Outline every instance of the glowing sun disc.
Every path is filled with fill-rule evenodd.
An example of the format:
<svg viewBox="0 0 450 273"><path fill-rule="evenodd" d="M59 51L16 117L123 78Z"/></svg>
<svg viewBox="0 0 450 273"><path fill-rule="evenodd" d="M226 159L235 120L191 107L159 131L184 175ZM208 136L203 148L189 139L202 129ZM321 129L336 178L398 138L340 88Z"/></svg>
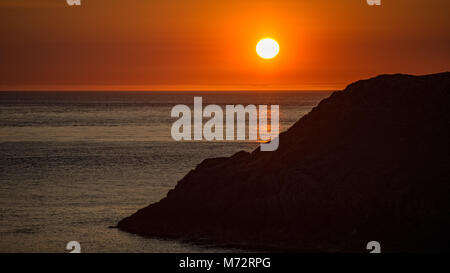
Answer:
<svg viewBox="0 0 450 273"><path fill-rule="evenodd" d="M256 51L258 55L262 58L267 59L271 59L275 57L279 52L279 46L277 42L273 39L269 38L266 38L259 41L256 46Z"/></svg>

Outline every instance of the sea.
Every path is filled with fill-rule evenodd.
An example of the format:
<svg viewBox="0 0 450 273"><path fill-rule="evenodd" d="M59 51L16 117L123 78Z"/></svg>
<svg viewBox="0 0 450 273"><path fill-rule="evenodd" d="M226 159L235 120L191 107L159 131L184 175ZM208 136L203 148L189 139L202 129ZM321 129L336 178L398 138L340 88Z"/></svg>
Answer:
<svg viewBox="0 0 450 273"><path fill-rule="evenodd" d="M194 96L202 96L204 106L214 104L222 106L229 104L280 105L280 130L284 131L331 93L330 91L200 91L147 91L82 91L76 92L44 91L10 91L0 93L0 252L69 252L66 248L68 241L80 242L81 252L130 252L165 253L234 252L242 250L218 248L213 245L195 245L190 243L156 238L146 238L124 232L114 228L121 219L152 203L157 202L185 175L206 158L229 156L241 150L252 151L260 144L254 141L174 141L171 136L171 126L178 119L171 117L171 110L175 105L183 104L193 108Z"/></svg>

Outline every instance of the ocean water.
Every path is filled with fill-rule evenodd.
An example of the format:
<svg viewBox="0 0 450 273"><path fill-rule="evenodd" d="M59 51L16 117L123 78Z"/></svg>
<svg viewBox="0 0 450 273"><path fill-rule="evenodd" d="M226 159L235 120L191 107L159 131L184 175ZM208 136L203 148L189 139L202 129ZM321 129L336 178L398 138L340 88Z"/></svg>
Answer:
<svg viewBox="0 0 450 273"><path fill-rule="evenodd" d="M259 92L246 92L0 92L0 252L65 252L67 241L80 241L82 252L224 252L237 250L195 245L177 241L146 238L109 228L125 217L148 204L159 201L186 174L205 158L227 156L241 150L250 151L257 147L258 143L246 141L233 141L211 142L204 141L178 142L172 140L170 133L172 124L176 119L170 116L171 108L178 104L186 104L192 108L194 96L203 96L203 104L231 104L280 105L280 130L284 131L331 92Z"/></svg>

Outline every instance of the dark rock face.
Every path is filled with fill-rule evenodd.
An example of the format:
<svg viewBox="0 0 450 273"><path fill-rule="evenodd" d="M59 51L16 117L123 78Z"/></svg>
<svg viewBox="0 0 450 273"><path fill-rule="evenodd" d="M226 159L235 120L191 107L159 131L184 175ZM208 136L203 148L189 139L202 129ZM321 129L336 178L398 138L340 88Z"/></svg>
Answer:
<svg viewBox="0 0 450 273"><path fill-rule="evenodd" d="M273 152L240 152L228 158L207 159L190 172L159 202L151 205L120 221L118 227L122 230L147 236L158 236L266 249L276 248L291 251L364 252L367 242L374 240L379 241L384 252L408 251L445 251L450 249L450 180L450 72L424 76L386 75L353 83L342 91L335 92L280 136L280 148Z"/></svg>

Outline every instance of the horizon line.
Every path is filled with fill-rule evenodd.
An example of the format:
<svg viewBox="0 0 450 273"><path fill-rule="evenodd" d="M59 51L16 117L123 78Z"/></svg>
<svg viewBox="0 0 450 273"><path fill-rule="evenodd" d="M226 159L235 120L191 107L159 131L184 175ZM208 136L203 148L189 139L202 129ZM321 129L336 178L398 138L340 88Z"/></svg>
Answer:
<svg viewBox="0 0 450 273"><path fill-rule="evenodd" d="M335 91L344 89L345 87L334 85L314 85L292 86L284 86L280 87L272 86L244 86L240 87L236 86L215 86L211 85L197 86L185 86L181 88L180 86L160 86L138 85L79 85L81 86L73 85L51 85L47 86L43 85L19 85L15 86L0 86L0 92L27 91L47 91L51 92L56 91L64 92L65 91L69 92L78 91L82 92L97 91L101 91L144 92L184 92L203 91L207 92L222 91L249 91L247 92L256 91Z"/></svg>

